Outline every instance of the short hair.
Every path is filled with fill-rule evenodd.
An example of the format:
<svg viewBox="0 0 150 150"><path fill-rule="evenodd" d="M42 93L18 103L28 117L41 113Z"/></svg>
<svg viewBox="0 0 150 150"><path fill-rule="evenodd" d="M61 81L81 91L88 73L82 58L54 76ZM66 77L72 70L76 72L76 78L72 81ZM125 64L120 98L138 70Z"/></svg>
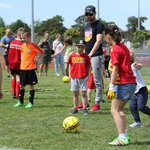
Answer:
<svg viewBox="0 0 150 150"><path fill-rule="evenodd" d="M73 45L73 43L72 36L67 36L65 40L63 41L69 45Z"/></svg>
<svg viewBox="0 0 150 150"><path fill-rule="evenodd" d="M27 30L25 30L23 34L23 36L27 37L31 37L31 32L30 32Z"/></svg>

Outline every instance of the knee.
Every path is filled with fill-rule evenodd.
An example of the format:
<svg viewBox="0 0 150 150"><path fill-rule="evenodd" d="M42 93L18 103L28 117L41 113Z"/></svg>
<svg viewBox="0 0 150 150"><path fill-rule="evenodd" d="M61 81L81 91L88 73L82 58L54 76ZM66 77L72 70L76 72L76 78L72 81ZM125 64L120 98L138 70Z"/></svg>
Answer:
<svg viewBox="0 0 150 150"><path fill-rule="evenodd" d="M138 110L142 112L144 111L144 107L143 106L139 106L141 107L138 107Z"/></svg>

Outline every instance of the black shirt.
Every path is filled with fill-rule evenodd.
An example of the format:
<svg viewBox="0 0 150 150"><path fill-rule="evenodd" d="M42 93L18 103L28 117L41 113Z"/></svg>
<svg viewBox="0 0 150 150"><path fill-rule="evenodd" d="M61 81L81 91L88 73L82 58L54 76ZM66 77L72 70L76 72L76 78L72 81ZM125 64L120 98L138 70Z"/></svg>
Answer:
<svg viewBox="0 0 150 150"><path fill-rule="evenodd" d="M85 38L86 45L86 49L85 53L88 54L89 54L93 47L96 41L97 34L103 34L104 29L104 25L98 20L95 21L91 23L87 23L84 30ZM99 47L95 53L96 54L92 55L92 57L102 55L103 53L102 46L102 42Z"/></svg>

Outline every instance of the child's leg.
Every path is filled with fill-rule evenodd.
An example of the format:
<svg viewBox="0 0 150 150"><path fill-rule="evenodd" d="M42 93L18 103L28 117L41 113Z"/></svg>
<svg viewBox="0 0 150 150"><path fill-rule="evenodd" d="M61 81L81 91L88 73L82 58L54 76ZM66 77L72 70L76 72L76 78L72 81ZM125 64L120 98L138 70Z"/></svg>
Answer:
<svg viewBox="0 0 150 150"><path fill-rule="evenodd" d="M79 91L73 91L73 101L74 109L78 109L78 101L79 97L78 99L79 95Z"/></svg>
<svg viewBox="0 0 150 150"><path fill-rule="evenodd" d="M17 97L16 96L16 74L13 74L11 78L11 87L13 98ZM19 88L20 88L20 87L19 86Z"/></svg>
<svg viewBox="0 0 150 150"><path fill-rule="evenodd" d="M83 110L86 109L88 108L86 108L88 104L87 99L87 91L81 91L82 98Z"/></svg>
<svg viewBox="0 0 150 150"><path fill-rule="evenodd" d="M0 63L0 100L3 96L2 91L2 72L1 61Z"/></svg>
<svg viewBox="0 0 150 150"><path fill-rule="evenodd" d="M87 98L88 102L90 102L92 93L92 89L87 89Z"/></svg>
<svg viewBox="0 0 150 150"><path fill-rule="evenodd" d="M24 102L24 98L25 90L25 86L21 85L20 89L19 98L20 103L23 104Z"/></svg>
<svg viewBox="0 0 150 150"><path fill-rule="evenodd" d="M42 72L44 64L40 64L39 69L39 76L43 75L42 74Z"/></svg>
<svg viewBox="0 0 150 150"><path fill-rule="evenodd" d="M141 88L139 92L137 94L137 98L138 110L144 113L145 114L150 115L150 108L146 106L148 99L148 92L146 87L142 87L144 88Z"/></svg>
<svg viewBox="0 0 150 150"><path fill-rule="evenodd" d="M113 99L111 105L111 112L113 116L115 123L117 129L119 134L125 134L126 126L126 120L125 115L123 111L123 109L126 103L126 101L116 100L118 99Z"/></svg>
<svg viewBox="0 0 150 150"><path fill-rule="evenodd" d="M32 104L34 104L34 101L33 103L34 99L35 92L34 88L34 85L30 85L29 96L29 102Z"/></svg>
<svg viewBox="0 0 150 150"><path fill-rule="evenodd" d="M16 75L16 97L18 98L19 97L20 89L20 76L18 75Z"/></svg>
<svg viewBox="0 0 150 150"><path fill-rule="evenodd" d="M130 101L129 106L129 108L133 117L134 117L135 122L141 122L139 112L138 110L137 97L135 94Z"/></svg>

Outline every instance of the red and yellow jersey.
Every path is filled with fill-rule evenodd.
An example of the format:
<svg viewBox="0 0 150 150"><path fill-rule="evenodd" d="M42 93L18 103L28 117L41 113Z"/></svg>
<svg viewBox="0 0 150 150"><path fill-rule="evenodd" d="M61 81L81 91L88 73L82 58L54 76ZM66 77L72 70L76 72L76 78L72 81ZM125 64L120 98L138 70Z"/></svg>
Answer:
<svg viewBox="0 0 150 150"><path fill-rule="evenodd" d="M114 45L111 47L110 58L111 58L110 60L109 69L111 70L113 69L113 65L116 65L117 64L119 69L118 72L118 76L116 80L116 83L114 84L123 84L136 83L135 76L134 76L131 68L130 55L129 51L126 46L121 43Z"/></svg>
<svg viewBox="0 0 150 150"><path fill-rule="evenodd" d="M38 53L42 54L44 53L42 49L37 46L36 44L32 43L28 44L22 44L21 49L21 65L20 69L23 70L29 70L36 69L35 58L37 53L38 55Z"/></svg>
<svg viewBox="0 0 150 150"><path fill-rule="evenodd" d="M68 64L71 66L70 72L71 78L83 78L87 76L88 74L89 68L91 63L90 62L90 57L88 55L84 54L80 55L75 53L72 53L69 58Z"/></svg>
<svg viewBox="0 0 150 150"><path fill-rule="evenodd" d="M17 39L13 40L10 44L8 52L8 56L9 68L12 69L20 70L21 56L21 47L22 43L20 39Z"/></svg>

